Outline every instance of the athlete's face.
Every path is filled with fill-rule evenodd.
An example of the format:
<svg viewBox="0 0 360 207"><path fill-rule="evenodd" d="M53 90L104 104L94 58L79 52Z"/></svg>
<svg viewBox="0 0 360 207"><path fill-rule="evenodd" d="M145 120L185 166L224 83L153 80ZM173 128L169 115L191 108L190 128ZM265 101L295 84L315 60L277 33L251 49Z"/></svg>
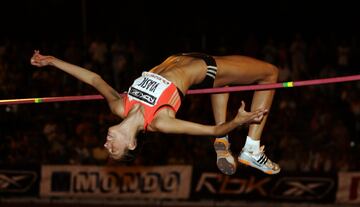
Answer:
<svg viewBox="0 0 360 207"><path fill-rule="evenodd" d="M106 139L106 144L105 142L104 146L108 151L110 155L111 158L116 159L120 159L122 156L127 150L127 145L125 141L124 137L116 136L114 134L110 133L109 132Z"/></svg>
<svg viewBox="0 0 360 207"><path fill-rule="evenodd" d="M131 150L135 149L136 145L136 140L130 136L126 134L121 132L121 126L117 125L116 126L110 127L106 138L106 142L104 146L108 151L110 155L111 158L115 159L119 159L125 154L127 150Z"/></svg>

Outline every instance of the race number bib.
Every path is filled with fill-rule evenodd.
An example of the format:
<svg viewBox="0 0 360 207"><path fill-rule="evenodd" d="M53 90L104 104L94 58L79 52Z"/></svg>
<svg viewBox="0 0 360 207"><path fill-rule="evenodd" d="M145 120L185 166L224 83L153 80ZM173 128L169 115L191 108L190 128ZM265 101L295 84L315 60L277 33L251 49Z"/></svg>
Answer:
<svg viewBox="0 0 360 207"><path fill-rule="evenodd" d="M148 72L143 72L141 77L137 78L129 89L128 94L130 100L133 99L137 100L150 106L154 106L157 102L163 92L171 83L171 82L160 76L156 74Z"/></svg>

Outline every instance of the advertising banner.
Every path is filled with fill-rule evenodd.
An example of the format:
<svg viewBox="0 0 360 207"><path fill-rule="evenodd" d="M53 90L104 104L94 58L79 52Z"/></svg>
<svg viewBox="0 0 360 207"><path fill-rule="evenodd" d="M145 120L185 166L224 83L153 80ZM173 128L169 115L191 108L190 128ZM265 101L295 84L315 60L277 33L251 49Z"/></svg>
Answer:
<svg viewBox="0 0 360 207"><path fill-rule="evenodd" d="M261 173L250 173L246 171L230 176L225 175L218 172L203 172L193 173L193 185L192 198L197 199L206 199L211 198L219 200L260 200L264 201L269 200L275 201L298 202L309 202L332 203L335 201L336 185L337 180L336 175L322 175L300 174L302 175L288 174L268 175Z"/></svg>
<svg viewBox="0 0 360 207"><path fill-rule="evenodd" d="M44 197L54 196L65 197L90 197L94 198L99 197L126 198L126 199L141 198L166 199L187 199L190 194L192 167L179 165L161 166L122 167L92 166L74 166L70 165L56 166L48 166L42 166L42 173L40 191L40 195Z"/></svg>

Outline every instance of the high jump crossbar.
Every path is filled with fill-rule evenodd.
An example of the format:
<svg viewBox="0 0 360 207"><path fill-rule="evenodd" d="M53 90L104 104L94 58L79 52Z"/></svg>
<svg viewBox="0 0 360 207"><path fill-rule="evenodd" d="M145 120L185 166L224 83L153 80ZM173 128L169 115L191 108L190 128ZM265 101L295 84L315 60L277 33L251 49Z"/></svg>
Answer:
<svg viewBox="0 0 360 207"><path fill-rule="evenodd" d="M250 85L222 87L216 88L196 89L187 91L187 94L204 94L225 93L236 92L240 91L261 90L265 90L281 88L286 88L303 86L307 86L333 83L355 81L360 80L360 75L350 75L352 76L347 76L328 78L316 79L300 81L294 81L278 83ZM79 96L72 96L52 97L34 98L12 99L0 100L0 105L13 105L18 104L41 103L58 102L75 101L98 100L104 99L104 97L100 95L83 95Z"/></svg>

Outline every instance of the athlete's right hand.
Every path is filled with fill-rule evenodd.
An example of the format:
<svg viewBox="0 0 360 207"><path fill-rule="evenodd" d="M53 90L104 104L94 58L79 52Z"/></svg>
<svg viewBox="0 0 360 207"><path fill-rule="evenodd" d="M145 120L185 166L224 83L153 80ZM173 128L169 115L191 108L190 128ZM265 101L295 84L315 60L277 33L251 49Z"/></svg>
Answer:
<svg viewBox="0 0 360 207"><path fill-rule="evenodd" d="M30 60L30 63L35 66L40 67L46 66L51 64L51 63L54 58L53 56L45 56L40 54L39 51L40 50L35 50L33 55Z"/></svg>

